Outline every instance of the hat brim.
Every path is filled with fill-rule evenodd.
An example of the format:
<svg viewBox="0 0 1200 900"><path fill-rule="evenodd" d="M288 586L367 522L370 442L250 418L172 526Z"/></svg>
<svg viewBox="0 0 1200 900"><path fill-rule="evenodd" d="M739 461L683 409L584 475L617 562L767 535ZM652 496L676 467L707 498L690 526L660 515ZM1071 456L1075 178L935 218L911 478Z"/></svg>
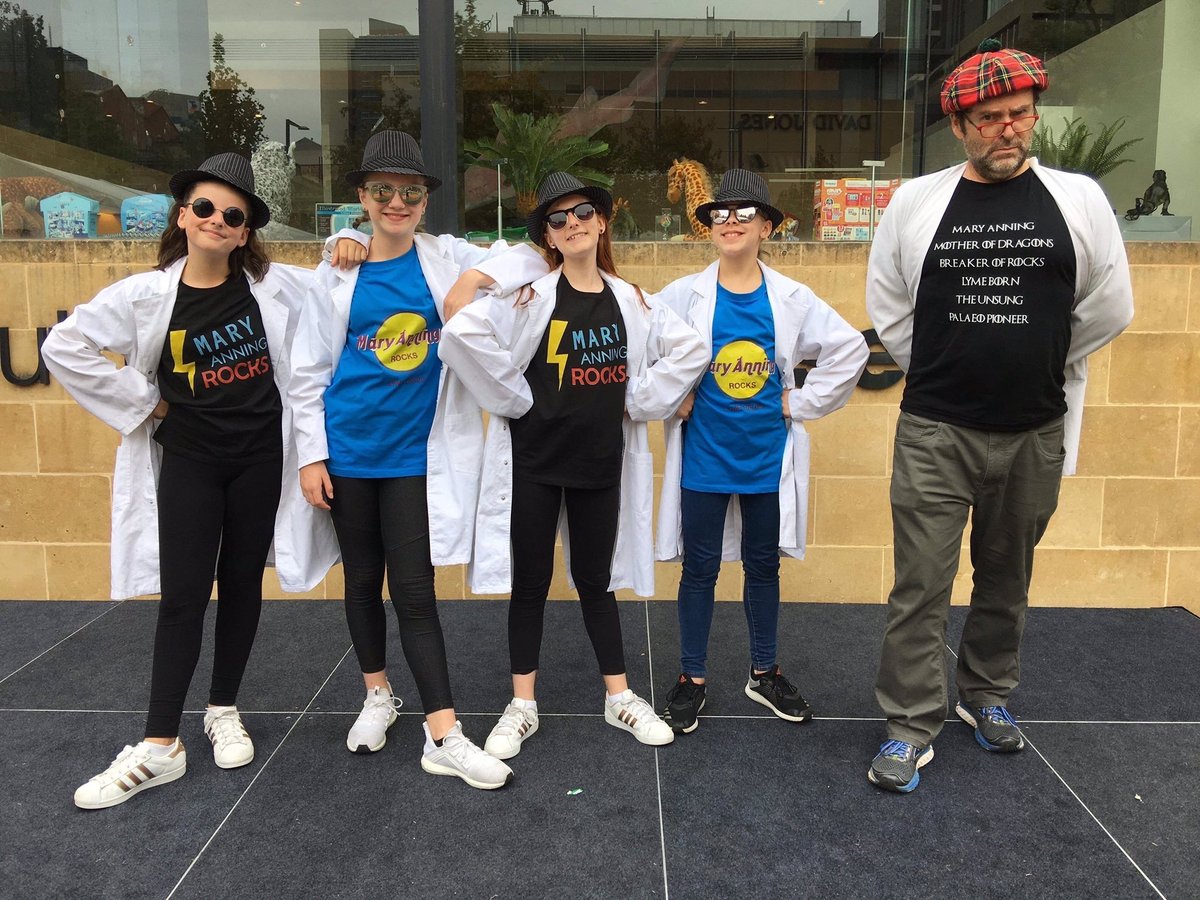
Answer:
<svg viewBox="0 0 1200 900"><path fill-rule="evenodd" d="M224 184L249 198L251 207L248 225L253 229L261 229L270 222L270 211L265 201L253 193L211 172L200 170L187 170L173 175L169 182L169 189L175 200L182 203L184 197L191 186L199 182L212 181Z"/></svg>
<svg viewBox="0 0 1200 900"><path fill-rule="evenodd" d="M698 206L695 211L695 216L700 222L708 227L712 228L711 214L714 209L727 207L733 204L753 205L772 223L772 233L781 225L785 217L784 213L778 209L759 200L747 197L733 197L709 202Z"/></svg>
<svg viewBox="0 0 1200 900"><path fill-rule="evenodd" d="M527 231L533 244L542 245L545 228L544 218L550 206L563 197L574 195L584 196L597 207L607 220L612 218L613 196L606 190L597 186L585 186L566 190L544 200L530 215L527 221Z"/></svg>
<svg viewBox="0 0 1200 900"><path fill-rule="evenodd" d="M356 188L361 187L364 181L368 176L378 174L394 174L418 176L425 179L425 185L431 192L441 186L442 180L428 173L414 168L398 165L394 166L383 166L375 168L359 170L348 173L345 177L345 182L351 187Z"/></svg>

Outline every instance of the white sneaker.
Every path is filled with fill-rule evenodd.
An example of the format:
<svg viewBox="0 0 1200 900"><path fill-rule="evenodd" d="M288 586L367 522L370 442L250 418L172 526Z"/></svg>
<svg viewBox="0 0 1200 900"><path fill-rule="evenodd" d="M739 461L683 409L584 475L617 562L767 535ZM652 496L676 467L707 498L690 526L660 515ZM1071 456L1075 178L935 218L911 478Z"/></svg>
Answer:
<svg viewBox="0 0 1200 900"><path fill-rule="evenodd" d="M649 745L660 746L672 743L674 739L674 734L669 725L660 718L646 701L627 689L613 701L606 697L604 705L605 719L609 724L632 733L639 742Z"/></svg>
<svg viewBox="0 0 1200 900"><path fill-rule="evenodd" d="M253 743L240 719L236 706L207 707L204 719L204 731L212 743L215 763L219 768L230 769L246 765L254 759Z"/></svg>
<svg viewBox="0 0 1200 900"><path fill-rule="evenodd" d="M514 698L507 706L504 712L486 740L484 750L497 759L504 761L519 754L522 742L538 730L539 720L536 708L531 708L525 700Z"/></svg>
<svg viewBox="0 0 1200 900"><path fill-rule="evenodd" d="M422 767L428 774L449 775L459 777L472 787L487 790L502 788L513 779L512 770L504 763L482 750L463 734L460 721L456 723L444 738L440 747L433 742L427 724L423 725L426 738L424 753L421 762Z"/></svg>
<svg viewBox="0 0 1200 900"><path fill-rule="evenodd" d="M397 719L397 710L401 708L403 702L391 694L390 685L385 688L374 688L369 691L363 705L363 708L349 732L346 741L347 748L354 753L375 753L386 744L386 732Z"/></svg>
<svg viewBox="0 0 1200 900"><path fill-rule="evenodd" d="M143 790L171 782L183 776L186 771L186 753L182 741L177 739L170 752L161 756L152 755L149 743L141 742L134 746L126 746L108 768L75 790L74 799L76 806L85 809L98 809L110 807L124 802Z"/></svg>

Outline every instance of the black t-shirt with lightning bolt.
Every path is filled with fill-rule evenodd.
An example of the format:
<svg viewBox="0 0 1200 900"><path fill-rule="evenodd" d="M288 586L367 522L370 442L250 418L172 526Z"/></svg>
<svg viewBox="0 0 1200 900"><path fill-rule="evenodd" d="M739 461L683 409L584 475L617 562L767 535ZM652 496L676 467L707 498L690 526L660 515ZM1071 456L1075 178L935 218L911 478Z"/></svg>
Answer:
<svg viewBox="0 0 1200 900"><path fill-rule="evenodd" d="M610 286L597 293L577 292L563 275L558 282L556 304L547 329L524 375L535 399L529 413L511 423L514 469L520 476L535 483L589 489L609 487L620 482L623 447L623 420L627 374L627 341L623 316Z"/></svg>
<svg viewBox="0 0 1200 900"><path fill-rule="evenodd" d="M282 409L260 311L244 275L212 288L196 288L180 283L158 369L158 388L171 408L153 436L162 446L182 455L202 461L259 462L282 457L281 419Z"/></svg>

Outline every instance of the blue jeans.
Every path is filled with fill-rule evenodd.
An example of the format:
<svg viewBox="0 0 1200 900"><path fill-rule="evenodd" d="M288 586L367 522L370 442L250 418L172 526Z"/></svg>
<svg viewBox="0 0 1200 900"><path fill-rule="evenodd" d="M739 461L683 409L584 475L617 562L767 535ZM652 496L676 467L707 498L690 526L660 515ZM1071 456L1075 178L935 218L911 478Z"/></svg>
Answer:
<svg viewBox="0 0 1200 900"><path fill-rule="evenodd" d="M706 677L706 658L715 598L715 587L721 564L724 522L731 495L681 489L682 532L684 548L682 575L678 595L678 612L681 642L681 671L692 677ZM780 600L779 577L779 539L780 517L778 493L738 495L742 516L742 538L741 551L744 573L743 602L749 633L751 663L757 671L772 670L776 662L777 625Z"/></svg>

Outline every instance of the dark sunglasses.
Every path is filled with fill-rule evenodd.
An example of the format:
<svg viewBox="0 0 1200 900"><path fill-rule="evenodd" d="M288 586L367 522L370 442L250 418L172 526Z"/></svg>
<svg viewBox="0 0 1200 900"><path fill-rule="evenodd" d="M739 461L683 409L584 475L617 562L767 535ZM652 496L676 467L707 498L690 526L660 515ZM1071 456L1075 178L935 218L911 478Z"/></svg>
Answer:
<svg viewBox="0 0 1200 900"><path fill-rule="evenodd" d="M414 206L418 205L428 196L429 190L427 186L414 184L397 186L386 183L370 183L364 185L363 189L373 201L383 204L389 203L395 194L399 194L402 201L407 205Z"/></svg>
<svg viewBox="0 0 1200 900"><path fill-rule="evenodd" d="M209 219L217 211L214 203L206 198L197 198L181 205L185 207L190 206L194 215L198 218L204 220ZM221 211L225 224L230 227L235 228L242 226L246 221L246 213L238 207L230 207Z"/></svg>
<svg viewBox="0 0 1200 900"><path fill-rule="evenodd" d="M568 223L568 214L573 214L579 222L586 222L593 218L596 212L595 206L589 202L583 202L570 209L557 211L546 215L544 221L552 230L560 230Z"/></svg>
<svg viewBox="0 0 1200 900"><path fill-rule="evenodd" d="M735 216L738 223L743 224L747 224L751 222L759 212L757 206L747 206L734 209L728 208L716 208L710 211L710 215L711 223L715 225L724 224L729 220L731 215Z"/></svg>

